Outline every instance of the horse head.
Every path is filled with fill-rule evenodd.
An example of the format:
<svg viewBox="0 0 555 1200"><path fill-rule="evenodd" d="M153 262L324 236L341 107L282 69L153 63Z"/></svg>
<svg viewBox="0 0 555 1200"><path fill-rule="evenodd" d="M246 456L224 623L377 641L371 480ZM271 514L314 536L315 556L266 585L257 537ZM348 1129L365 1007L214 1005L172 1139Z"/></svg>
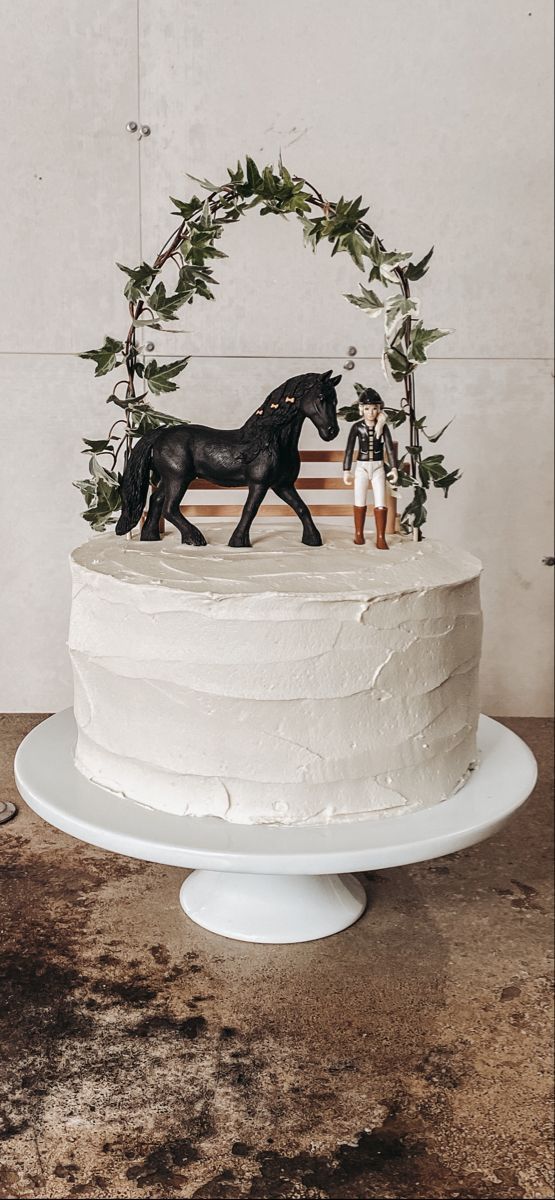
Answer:
<svg viewBox="0 0 555 1200"><path fill-rule="evenodd" d="M311 374L304 377L309 385L304 392L301 401L301 410L313 423L323 441L332 441L339 433L339 427L337 417L337 398L335 389L341 379L341 374L333 377L331 369L322 374Z"/></svg>
<svg viewBox="0 0 555 1200"><path fill-rule="evenodd" d="M338 435L336 387L342 376L331 377L332 373L330 369L325 374L308 373L288 379L269 394L263 403L247 420L242 428L244 443L243 451L246 461L250 461L267 447L270 439L296 426L297 441L304 418L309 418L317 428L321 438L328 442Z"/></svg>

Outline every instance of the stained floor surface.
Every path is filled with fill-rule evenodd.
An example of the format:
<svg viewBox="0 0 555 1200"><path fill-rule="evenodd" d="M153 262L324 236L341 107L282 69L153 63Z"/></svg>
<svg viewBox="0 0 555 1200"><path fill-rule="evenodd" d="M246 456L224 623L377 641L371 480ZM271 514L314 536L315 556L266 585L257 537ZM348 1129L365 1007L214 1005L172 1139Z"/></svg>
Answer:
<svg viewBox="0 0 555 1200"><path fill-rule="evenodd" d="M552 1196L549 1087L551 1082L550 907L551 722L523 718L505 722L528 742L540 762L540 782L532 799L505 830L487 843L434 862L366 875L370 906L356 926L323 941L290 946L257 946L217 938L186 920L177 902L181 870L138 862L89 847L47 826L21 803L18 818L0 829L2 895L0 1013L3 1066L0 1079L0 1198L41 1197L324 1198L537 1198ZM0 799L16 799L11 767L16 746L40 716L3 716Z"/></svg>

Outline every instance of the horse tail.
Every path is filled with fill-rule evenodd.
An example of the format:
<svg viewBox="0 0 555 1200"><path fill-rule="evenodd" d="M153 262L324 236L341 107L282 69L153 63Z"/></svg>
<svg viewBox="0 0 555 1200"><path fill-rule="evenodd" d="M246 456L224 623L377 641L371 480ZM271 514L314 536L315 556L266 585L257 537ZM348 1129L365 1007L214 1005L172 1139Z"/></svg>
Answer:
<svg viewBox="0 0 555 1200"><path fill-rule="evenodd" d="M115 528L115 534L122 535L133 529L140 519L144 508L149 486L151 454L154 442L162 430L157 429L152 432L143 436L135 446L131 452L121 478L121 491L122 503L121 514Z"/></svg>

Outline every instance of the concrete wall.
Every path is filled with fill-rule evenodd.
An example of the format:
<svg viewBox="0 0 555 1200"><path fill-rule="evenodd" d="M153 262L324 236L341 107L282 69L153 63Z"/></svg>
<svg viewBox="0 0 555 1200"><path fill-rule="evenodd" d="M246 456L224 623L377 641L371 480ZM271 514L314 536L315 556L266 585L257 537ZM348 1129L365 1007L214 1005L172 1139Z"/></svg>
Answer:
<svg viewBox="0 0 555 1200"><path fill-rule="evenodd" d="M550 213L552 0L346 0L341 8L318 0L141 0L49 0L47 21L40 0L22 0L4 9L0 90L4 115L2 146L0 394L4 451L1 482L4 532L0 710L54 710L72 702L65 646L69 592L67 554L87 533L72 480L85 473L79 438L106 433L109 380L94 381L92 367L74 355L127 328L121 276L113 264L152 258L174 226L168 195L186 197L195 189L185 172L224 181L226 168L248 152L260 163L283 161L333 199L362 193L385 244L423 254L435 243L431 273L417 285L426 322L456 331L432 348L432 361L418 371L418 405L437 424L456 418L440 446L465 475L446 501L435 492L427 532L466 546L484 560L483 710L495 714L546 715L551 705L551 575L541 558L551 552L552 339ZM155 356L193 355L172 410L223 425L243 418L278 381L303 370L342 369L349 344L358 347L356 371L344 374L340 399L351 400L353 379L372 384L394 403L380 371L380 329L341 297L362 279L348 257L303 251L300 224L252 213L227 233L217 301L186 308L185 334L156 336ZM140 141L125 130L129 119L150 124L153 133Z"/></svg>

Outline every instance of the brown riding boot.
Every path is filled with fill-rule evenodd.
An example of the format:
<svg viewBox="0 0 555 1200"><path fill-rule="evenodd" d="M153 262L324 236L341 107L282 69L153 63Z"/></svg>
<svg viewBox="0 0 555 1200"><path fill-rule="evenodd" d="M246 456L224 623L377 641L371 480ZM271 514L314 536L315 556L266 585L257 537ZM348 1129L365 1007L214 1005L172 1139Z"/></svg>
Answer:
<svg viewBox="0 0 555 1200"><path fill-rule="evenodd" d="M355 536L353 540L355 545L365 545L364 528L367 509L366 506L354 506L353 508L355 529Z"/></svg>
<svg viewBox="0 0 555 1200"><path fill-rule="evenodd" d="M387 507L374 507L374 515L376 531L376 540L375 544L377 549L384 550L388 550L389 548L385 538L385 534L388 510Z"/></svg>

